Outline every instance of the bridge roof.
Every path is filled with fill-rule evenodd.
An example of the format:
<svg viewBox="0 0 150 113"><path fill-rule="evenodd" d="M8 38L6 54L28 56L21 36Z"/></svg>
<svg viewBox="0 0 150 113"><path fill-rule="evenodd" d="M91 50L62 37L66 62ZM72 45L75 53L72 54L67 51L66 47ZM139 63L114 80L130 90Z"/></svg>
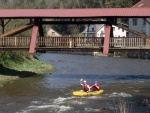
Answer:
<svg viewBox="0 0 150 113"><path fill-rule="evenodd" d="M129 17L150 17L150 8L90 8L86 9L1 9L0 12L0 18L33 18L37 17L46 18L86 18L103 17Z"/></svg>

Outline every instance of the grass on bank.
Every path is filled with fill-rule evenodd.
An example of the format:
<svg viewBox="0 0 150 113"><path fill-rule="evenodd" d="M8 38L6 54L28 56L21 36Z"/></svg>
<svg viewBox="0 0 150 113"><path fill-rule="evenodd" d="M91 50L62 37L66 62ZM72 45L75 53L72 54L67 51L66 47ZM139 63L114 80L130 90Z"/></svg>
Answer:
<svg viewBox="0 0 150 113"><path fill-rule="evenodd" d="M2 51L4 52L0 52L0 86L2 86L6 83L16 79L21 78L32 76L38 74L40 74L48 72L54 70L54 66L50 64L43 61L37 60L30 60L28 56L28 53L26 52L22 52L10 51L12 52L6 51Z"/></svg>

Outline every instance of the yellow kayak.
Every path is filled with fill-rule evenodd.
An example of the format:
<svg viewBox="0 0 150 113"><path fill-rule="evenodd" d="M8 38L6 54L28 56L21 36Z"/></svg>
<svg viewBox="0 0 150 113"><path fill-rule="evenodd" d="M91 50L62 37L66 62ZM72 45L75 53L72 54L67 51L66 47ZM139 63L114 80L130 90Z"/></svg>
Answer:
<svg viewBox="0 0 150 113"><path fill-rule="evenodd" d="M96 91L90 92L86 92L82 90L78 91L74 91L73 94L75 96L82 96L95 95L99 95L105 91L103 90Z"/></svg>

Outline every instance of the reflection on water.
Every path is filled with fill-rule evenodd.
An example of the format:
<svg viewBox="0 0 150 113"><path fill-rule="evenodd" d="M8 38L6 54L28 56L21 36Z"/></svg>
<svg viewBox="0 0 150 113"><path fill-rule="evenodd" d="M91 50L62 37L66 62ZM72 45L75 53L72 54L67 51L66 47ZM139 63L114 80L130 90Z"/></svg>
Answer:
<svg viewBox="0 0 150 113"><path fill-rule="evenodd" d="M42 76L35 76L18 80L12 83L8 84L4 87L0 89L0 110L4 113L42 113L40 112L47 113L95 113L99 112L106 113L119 112L119 108L126 106L132 111L131 113L142 113L146 112L149 108L148 106L142 106L142 101L146 98L150 99L150 86L149 82L150 78L149 74L150 66L150 61L146 60L130 59L121 58L101 57L82 55L60 54L48 53L38 56L38 58L47 62L52 63L56 66L56 71L48 73ZM104 93L99 96L76 97L72 96L72 92L76 90L80 90L82 88L79 83L80 78L86 79L89 85L92 85L95 80L96 80L101 84L101 88L104 89Z"/></svg>

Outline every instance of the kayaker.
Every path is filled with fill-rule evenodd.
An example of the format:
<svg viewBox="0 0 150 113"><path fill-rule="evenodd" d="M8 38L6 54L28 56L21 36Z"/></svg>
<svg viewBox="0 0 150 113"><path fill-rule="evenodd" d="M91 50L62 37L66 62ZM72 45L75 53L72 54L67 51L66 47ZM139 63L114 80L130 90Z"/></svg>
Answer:
<svg viewBox="0 0 150 113"><path fill-rule="evenodd" d="M83 82L83 79L80 79L80 83L83 87L83 90L87 92L91 91L90 90L90 87L85 80Z"/></svg>
<svg viewBox="0 0 150 113"><path fill-rule="evenodd" d="M94 91L99 91L100 89L100 85L96 80L95 82L91 87L93 92Z"/></svg>

